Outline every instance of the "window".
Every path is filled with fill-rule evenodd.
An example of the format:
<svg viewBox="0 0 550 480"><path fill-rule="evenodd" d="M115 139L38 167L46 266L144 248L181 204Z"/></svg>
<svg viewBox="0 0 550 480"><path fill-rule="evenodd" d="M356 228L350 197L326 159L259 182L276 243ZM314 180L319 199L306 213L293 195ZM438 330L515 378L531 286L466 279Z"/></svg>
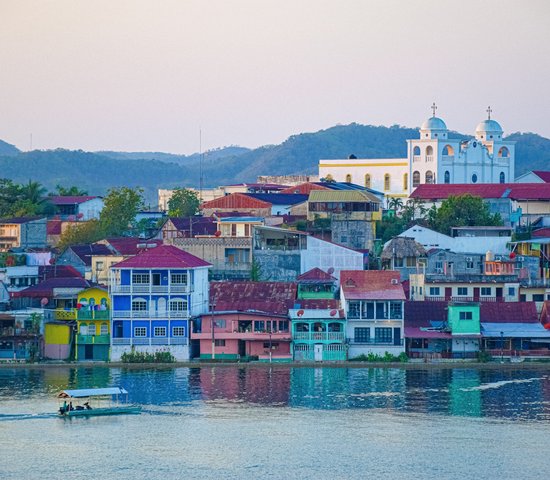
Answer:
<svg viewBox="0 0 550 480"><path fill-rule="evenodd" d="M351 174L347 174L346 177L346 183L352 183L352 178Z"/></svg>
<svg viewBox="0 0 550 480"><path fill-rule="evenodd" d="M437 261L436 260L435 265L436 270L442 270L443 268L443 262L441 261Z"/></svg>
<svg viewBox="0 0 550 480"><path fill-rule="evenodd" d="M134 337L146 337L147 331L146 327L134 327Z"/></svg>
<svg viewBox="0 0 550 480"><path fill-rule="evenodd" d="M149 274L145 273L133 273L132 276L132 284L149 284L150 282L149 278Z"/></svg>
<svg viewBox="0 0 550 480"><path fill-rule="evenodd" d="M501 147L498 152L498 157L505 158L509 156L509 150L505 147Z"/></svg>
<svg viewBox="0 0 550 480"><path fill-rule="evenodd" d="M439 296L440 294L440 287L431 287L430 286L429 291L430 296Z"/></svg>
<svg viewBox="0 0 550 480"><path fill-rule="evenodd" d="M170 300L170 311L172 311L183 312L187 310L187 300L179 299L173 299L175 300Z"/></svg>
<svg viewBox="0 0 550 480"><path fill-rule="evenodd" d="M450 182L450 173L449 171L445 171L444 176L444 182L445 184L449 184Z"/></svg>
<svg viewBox="0 0 550 480"><path fill-rule="evenodd" d="M109 334L109 330L108 325L107 323L102 323L100 326L100 335L107 335Z"/></svg>
<svg viewBox="0 0 550 480"><path fill-rule="evenodd" d="M392 328L382 327L378 327L376 328L375 329L375 342L378 343L392 343L393 339L392 334Z"/></svg>
<svg viewBox="0 0 550 480"><path fill-rule="evenodd" d="M418 187L418 186L420 183L420 172L416 171L414 171L413 174L413 188Z"/></svg>
<svg viewBox="0 0 550 480"><path fill-rule="evenodd" d="M544 294L533 294L532 297L532 301L537 302L543 302L544 300Z"/></svg>
<svg viewBox="0 0 550 480"><path fill-rule="evenodd" d="M419 156L421 153L420 147L419 146L415 146L413 150L413 155L415 156Z"/></svg>
<svg viewBox="0 0 550 480"><path fill-rule="evenodd" d="M103 271L104 267L104 262L102 261L97 261L96 264L96 271L101 272L99 271Z"/></svg>
<svg viewBox="0 0 550 480"><path fill-rule="evenodd" d="M390 302L390 318L393 319L401 319L402 317L402 303L400 302Z"/></svg>
<svg viewBox="0 0 550 480"><path fill-rule="evenodd" d="M490 296L492 295L492 291L491 287L481 287L481 295L484 296Z"/></svg>
<svg viewBox="0 0 550 480"><path fill-rule="evenodd" d="M170 280L171 284L176 285L186 285L187 283L187 275L186 273L182 273L174 274L176 273L172 274L171 275Z"/></svg>
<svg viewBox="0 0 550 480"><path fill-rule="evenodd" d="M466 296L468 293L468 288L466 287L458 287L457 290L457 295L462 296Z"/></svg>
<svg viewBox="0 0 550 480"><path fill-rule="evenodd" d="M509 287L508 290L508 296L515 296L515 287Z"/></svg>
<svg viewBox="0 0 550 480"><path fill-rule="evenodd" d="M132 302L132 311L146 311L147 309L147 303L145 300L141 299L134 299Z"/></svg>
<svg viewBox="0 0 550 480"><path fill-rule="evenodd" d="M363 302L362 305L362 318L369 319L373 319L375 318L374 313L374 302Z"/></svg>
<svg viewBox="0 0 550 480"><path fill-rule="evenodd" d="M92 323L88 325L87 334L90 335L95 335L96 333L96 325Z"/></svg>
<svg viewBox="0 0 550 480"><path fill-rule="evenodd" d="M350 301L349 304L348 313L348 317L351 318L355 319L360 318L360 302L356 301Z"/></svg>
<svg viewBox="0 0 550 480"><path fill-rule="evenodd" d="M477 174L474 173L471 178L472 179L472 183L475 183L473 184L477 183L478 177L477 178Z"/></svg>
<svg viewBox="0 0 550 480"><path fill-rule="evenodd" d="M403 190L408 190L408 173L405 173L403 176Z"/></svg>
<svg viewBox="0 0 550 480"><path fill-rule="evenodd" d="M454 150L451 145L447 145L443 148L442 153L442 155L449 156L453 156L454 154Z"/></svg>
<svg viewBox="0 0 550 480"><path fill-rule="evenodd" d="M262 332L265 331L265 322L263 321L254 321L254 331L258 332Z"/></svg>
<svg viewBox="0 0 550 480"><path fill-rule="evenodd" d="M154 327L154 336L157 337L166 337L166 327Z"/></svg>
<svg viewBox="0 0 550 480"><path fill-rule="evenodd" d="M462 320L472 320L473 318L473 313L470 311L463 311L459 312L459 319Z"/></svg>
<svg viewBox="0 0 550 480"><path fill-rule="evenodd" d="M356 327L354 330L354 342L359 343L369 343L370 339L370 328L366 327Z"/></svg>
<svg viewBox="0 0 550 480"><path fill-rule="evenodd" d="M289 322L286 320L282 320L284 321L279 321L279 325L278 328L280 332L288 332L289 330Z"/></svg>
<svg viewBox="0 0 550 480"><path fill-rule="evenodd" d="M272 351L273 350L277 350L279 347L279 343L275 342L271 342L271 344L268 342L264 342L263 344L263 348L269 350L271 346Z"/></svg>
<svg viewBox="0 0 550 480"><path fill-rule="evenodd" d="M389 191L390 189L390 176L389 174L385 174L384 177L384 189L385 191Z"/></svg>
<svg viewBox="0 0 550 480"><path fill-rule="evenodd" d="M505 173L503 172L501 172L499 178L499 183L501 183L501 184L505 183Z"/></svg>
<svg viewBox="0 0 550 480"><path fill-rule="evenodd" d="M474 264L473 260L467 260L466 263L466 268L469 269L474 269Z"/></svg>
<svg viewBox="0 0 550 480"><path fill-rule="evenodd" d="M433 154L433 148L432 146L428 146L426 149L426 156L432 156Z"/></svg>
<svg viewBox="0 0 550 480"><path fill-rule="evenodd" d="M172 336L175 337L181 337L185 336L185 327L172 327Z"/></svg>
<svg viewBox="0 0 550 480"><path fill-rule="evenodd" d="M366 174L365 177L365 187L367 188L371 188L371 176L370 174Z"/></svg>
<svg viewBox="0 0 550 480"><path fill-rule="evenodd" d="M225 347L226 343L225 344L225 339L217 339L213 342L215 343L215 347Z"/></svg>
<svg viewBox="0 0 550 480"><path fill-rule="evenodd" d="M225 328L226 326L226 320L224 319L216 319L214 322L214 327L217 328Z"/></svg>
<svg viewBox="0 0 550 480"><path fill-rule="evenodd" d="M429 170L428 170L425 175L425 182L426 184L430 184L434 183L433 178L433 172Z"/></svg>

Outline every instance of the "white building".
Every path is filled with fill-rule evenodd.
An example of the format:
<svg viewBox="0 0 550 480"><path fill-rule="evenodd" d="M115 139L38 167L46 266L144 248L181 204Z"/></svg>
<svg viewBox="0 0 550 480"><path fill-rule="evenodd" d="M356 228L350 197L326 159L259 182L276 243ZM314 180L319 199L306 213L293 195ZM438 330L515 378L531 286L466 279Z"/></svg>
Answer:
<svg viewBox="0 0 550 480"><path fill-rule="evenodd" d="M503 131L499 123L490 118L491 108L488 109L489 117L478 124L475 130L475 137L467 141L449 138L449 131L444 121L435 116L435 105L433 105L434 114L421 125L419 138L407 141L407 158L377 159L361 159L353 158L334 160L319 160L319 177L324 178L331 178L337 181L355 183L384 192L387 196L400 197L408 197L413 189L421 184L506 183L513 181L515 160L515 142L503 140Z"/></svg>

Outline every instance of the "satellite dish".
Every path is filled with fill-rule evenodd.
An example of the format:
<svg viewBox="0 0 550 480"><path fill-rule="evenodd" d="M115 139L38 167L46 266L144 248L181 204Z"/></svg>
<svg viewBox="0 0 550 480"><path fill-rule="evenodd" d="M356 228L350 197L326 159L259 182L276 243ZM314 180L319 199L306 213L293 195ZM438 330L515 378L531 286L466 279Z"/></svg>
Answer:
<svg viewBox="0 0 550 480"><path fill-rule="evenodd" d="M334 273L334 267L330 267L327 272L330 276L331 275Z"/></svg>
<svg viewBox="0 0 550 480"><path fill-rule="evenodd" d="M40 303L42 307L45 307L49 302L48 298L45 297L41 299Z"/></svg>
<svg viewBox="0 0 550 480"><path fill-rule="evenodd" d="M337 310L331 310L330 314L333 318L337 313Z"/></svg>
<svg viewBox="0 0 550 480"><path fill-rule="evenodd" d="M304 314L304 310L298 310L297 315L299 317L303 316Z"/></svg>

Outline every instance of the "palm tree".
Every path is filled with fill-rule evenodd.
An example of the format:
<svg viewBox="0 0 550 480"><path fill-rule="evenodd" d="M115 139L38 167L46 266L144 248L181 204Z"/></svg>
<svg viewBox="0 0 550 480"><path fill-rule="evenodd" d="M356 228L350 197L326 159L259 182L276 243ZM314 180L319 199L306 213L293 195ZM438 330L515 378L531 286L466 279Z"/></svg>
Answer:
<svg viewBox="0 0 550 480"><path fill-rule="evenodd" d="M44 197L47 191L45 187L38 182L36 182L29 180L27 184L21 186L20 191L20 200L27 201L35 205L41 205L45 201Z"/></svg>
<svg viewBox="0 0 550 480"><path fill-rule="evenodd" d="M398 213L402 210L403 206L403 202L401 198L397 197L390 197L388 201L388 209L393 210L396 214Z"/></svg>
<svg viewBox="0 0 550 480"><path fill-rule="evenodd" d="M77 186L72 186L68 188L62 186L58 184L57 186L56 184L56 190L59 196L84 196L88 195L88 192L84 190L79 189Z"/></svg>

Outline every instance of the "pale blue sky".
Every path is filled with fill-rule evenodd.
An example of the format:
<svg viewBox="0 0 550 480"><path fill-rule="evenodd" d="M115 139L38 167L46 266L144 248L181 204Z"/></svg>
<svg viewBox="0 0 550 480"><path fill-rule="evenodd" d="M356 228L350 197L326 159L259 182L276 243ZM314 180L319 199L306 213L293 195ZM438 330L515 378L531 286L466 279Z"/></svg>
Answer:
<svg viewBox="0 0 550 480"><path fill-rule="evenodd" d="M154 1L0 0L0 138L27 150L31 131L35 148L65 148L91 150L147 150L190 153L198 150L200 125L205 149L231 144L253 147L282 141L290 135L348 123L419 126L429 114L432 100L439 105L438 113L451 129L471 134L489 106L507 134L513 131L532 131L550 137L550 2L546 0L514 1L370 0L170 0Z"/></svg>

